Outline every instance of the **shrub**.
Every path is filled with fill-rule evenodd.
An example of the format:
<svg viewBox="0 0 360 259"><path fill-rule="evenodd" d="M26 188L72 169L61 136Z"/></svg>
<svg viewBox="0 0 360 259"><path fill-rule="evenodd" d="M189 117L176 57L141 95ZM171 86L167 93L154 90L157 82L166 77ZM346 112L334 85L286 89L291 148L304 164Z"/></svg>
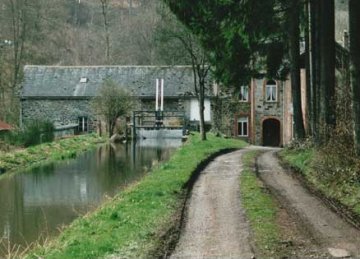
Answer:
<svg viewBox="0 0 360 259"><path fill-rule="evenodd" d="M54 126L51 122L47 121L43 121L37 120L32 122L25 126L24 130L13 131L8 134L4 137L4 140L8 145L23 146L27 147L37 145L41 143L48 142L52 142L54 139Z"/></svg>
<svg viewBox="0 0 360 259"><path fill-rule="evenodd" d="M27 147L40 144L41 143L48 142L52 142L54 138L54 126L51 122L47 121L33 121L26 127L24 133L23 131L24 139L24 146Z"/></svg>
<svg viewBox="0 0 360 259"><path fill-rule="evenodd" d="M354 148L352 108L351 109L352 98L349 78L347 73L337 74L337 88L336 111L337 123L335 128L329 130L330 134L329 140L325 145L320 148L315 161L318 161L313 165L316 169L318 178L322 180L329 185L351 184L360 181L360 162L358 157L356 156Z"/></svg>

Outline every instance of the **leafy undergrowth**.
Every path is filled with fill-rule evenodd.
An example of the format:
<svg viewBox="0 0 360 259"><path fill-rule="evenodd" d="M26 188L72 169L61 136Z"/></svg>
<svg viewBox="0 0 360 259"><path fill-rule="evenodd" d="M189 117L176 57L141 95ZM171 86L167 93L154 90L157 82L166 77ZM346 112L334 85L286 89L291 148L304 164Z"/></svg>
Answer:
<svg viewBox="0 0 360 259"><path fill-rule="evenodd" d="M257 151L250 151L244 155L243 161L244 165L244 169L241 175L240 182L242 200L246 215L249 220L256 246L257 254L262 258L268 258L275 255L280 258L281 250L282 249L280 243L281 236L280 229L277 223L277 213L278 209L276 203L270 194L265 189L262 182L258 179L253 169L254 165L254 159L257 154Z"/></svg>
<svg viewBox="0 0 360 259"><path fill-rule="evenodd" d="M138 183L129 187L94 212L76 220L59 236L45 246L37 248L29 254L28 258L68 259L75 258L145 258L156 257L156 251L161 245L161 237L173 224L173 217L179 209L185 193L184 186L200 163L212 154L226 148L240 148L246 146L244 142L228 139L218 138L209 134L207 142L200 141L199 135L193 135L185 145L178 149L172 158L151 173Z"/></svg>
<svg viewBox="0 0 360 259"><path fill-rule="evenodd" d="M283 160L302 173L305 178L313 187L317 189L327 197L334 199L345 205L355 213L360 216L360 179L358 179L359 162L358 159L354 159L346 150L340 151L338 150L335 152L326 148L318 151L311 149L285 149L280 154ZM340 155L339 152L343 152Z"/></svg>
<svg viewBox="0 0 360 259"><path fill-rule="evenodd" d="M88 135L83 135L65 139L58 140L50 143L46 143L31 147L25 149L12 152L0 153L0 172L12 171L21 169L26 167L30 167L36 164L46 161L50 161L61 160L69 158L75 158L79 152L83 152L93 147L100 142L104 141L95 134L90 134Z"/></svg>

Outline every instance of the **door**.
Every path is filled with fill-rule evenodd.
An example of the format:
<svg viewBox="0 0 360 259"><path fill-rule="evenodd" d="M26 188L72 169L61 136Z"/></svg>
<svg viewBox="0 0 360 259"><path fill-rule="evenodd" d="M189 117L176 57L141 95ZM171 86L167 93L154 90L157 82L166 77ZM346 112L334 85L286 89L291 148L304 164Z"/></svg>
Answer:
<svg viewBox="0 0 360 259"><path fill-rule="evenodd" d="M263 145L266 146L271 146L276 147L280 146L280 121L276 119L268 119L263 121L263 130L262 134L263 138Z"/></svg>

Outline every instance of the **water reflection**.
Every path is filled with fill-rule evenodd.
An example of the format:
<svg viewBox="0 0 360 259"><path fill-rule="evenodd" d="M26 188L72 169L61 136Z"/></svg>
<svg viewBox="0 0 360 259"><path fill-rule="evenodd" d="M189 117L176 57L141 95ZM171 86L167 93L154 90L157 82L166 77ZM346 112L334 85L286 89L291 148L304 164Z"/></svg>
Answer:
<svg viewBox="0 0 360 259"><path fill-rule="evenodd" d="M181 145L181 140L161 141L157 143L152 140L143 140L134 145L105 145L79 156L76 160L72 160L61 163L55 163L33 169L29 171L16 174L11 177L3 178L0 182L0 238L8 239L15 244L23 244L37 240L41 236L45 237L57 232L57 228L70 222L80 214L84 213L97 206L103 200L105 195L112 196L123 186L137 180L153 166L161 161L168 159L172 152Z"/></svg>

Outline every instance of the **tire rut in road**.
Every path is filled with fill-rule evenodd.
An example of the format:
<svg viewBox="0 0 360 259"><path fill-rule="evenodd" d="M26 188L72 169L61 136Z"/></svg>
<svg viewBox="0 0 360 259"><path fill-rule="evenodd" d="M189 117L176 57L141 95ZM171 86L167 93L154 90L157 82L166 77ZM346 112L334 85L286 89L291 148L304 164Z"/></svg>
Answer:
<svg viewBox="0 0 360 259"><path fill-rule="evenodd" d="M351 226L335 213L325 206L322 201L307 191L296 178L292 177L290 173L281 167L275 154L277 150L266 150L263 154L258 157L257 162L259 176L270 189L274 191L280 202L292 215L298 219L298 224L304 228L312 235L319 245L319 250L325 251L334 256L339 255L347 256L350 255L356 258L360 258L360 231Z"/></svg>

